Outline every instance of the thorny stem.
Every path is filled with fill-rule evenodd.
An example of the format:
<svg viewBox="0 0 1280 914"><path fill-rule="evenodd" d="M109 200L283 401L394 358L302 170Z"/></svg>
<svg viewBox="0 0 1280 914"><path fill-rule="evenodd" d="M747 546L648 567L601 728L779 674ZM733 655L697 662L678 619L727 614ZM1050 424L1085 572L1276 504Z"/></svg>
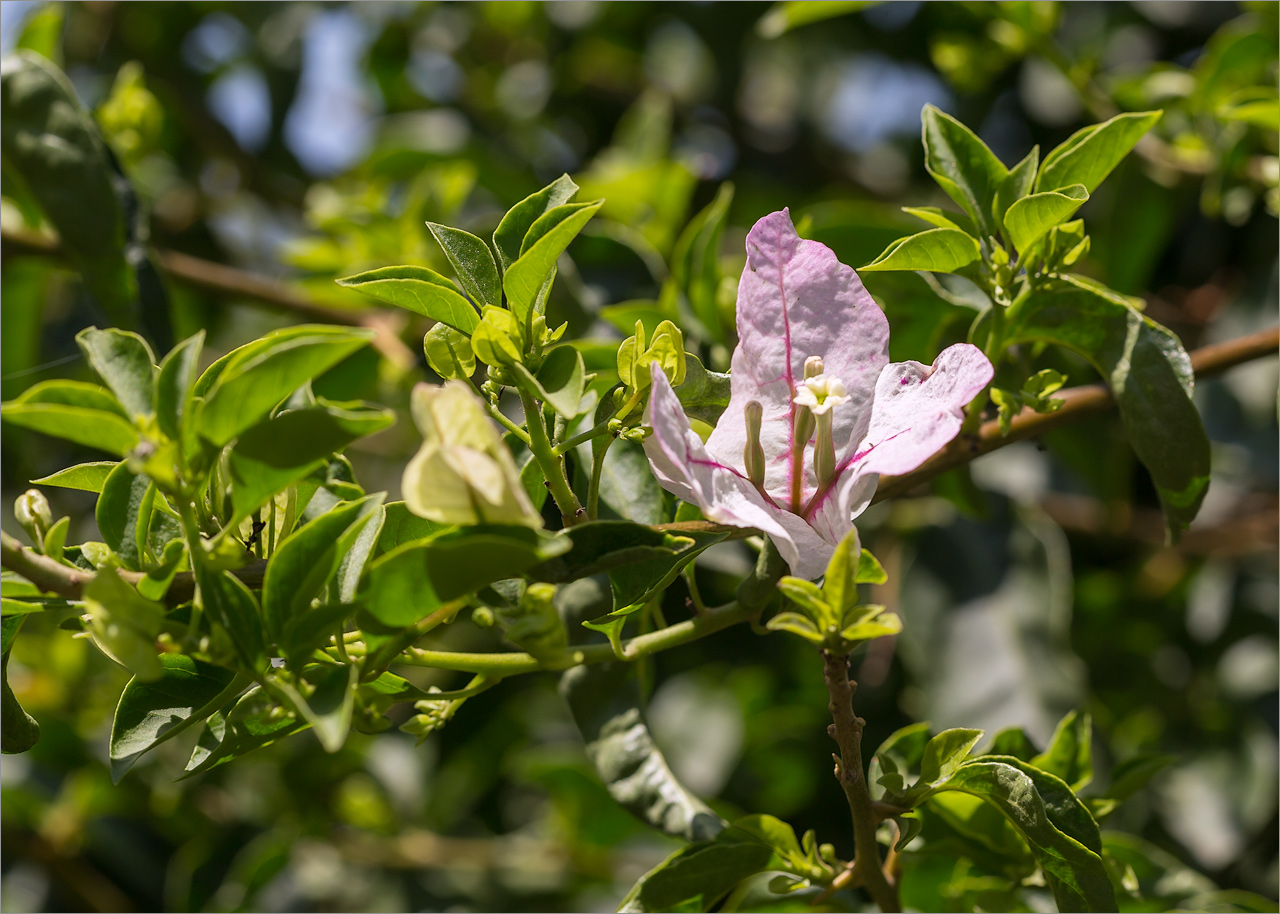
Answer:
<svg viewBox="0 0 1280 914"><path fill-rule="evenodd" d="M525 424L528 431L530 451L541 469L549 490L560 512L565 526L572 526L587 519L587 515L568 483L563 457L556 455L550 442L538 403L530 394L521 389L519 393L525 414Z"/></svg>
<svg viewBox="0 0 1280 914"><path fill-rule="evenodd" d="M878 820L868 789L862 763L861 738L865 721L853 714L852 697L856 686L848 678L848 655L823 650L824 678L830 697L829 707L833 720L827 731L839 745L840 753L836 758L836 776L846 796L851 812L855 842L855 855L851 870L852 882L864 888L883 912L895 912L901 910L896 888L886 877L880 858L876 836Z"/></svg>

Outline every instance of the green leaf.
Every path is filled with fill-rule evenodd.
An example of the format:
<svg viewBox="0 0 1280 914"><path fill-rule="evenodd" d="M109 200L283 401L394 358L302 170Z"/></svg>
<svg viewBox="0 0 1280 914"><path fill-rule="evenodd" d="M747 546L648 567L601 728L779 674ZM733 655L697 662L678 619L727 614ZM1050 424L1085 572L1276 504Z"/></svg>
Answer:
<svg viewBox="0 0 1280 914"><path fill-rule="evenodd" d="M3 646L0 655L0 753L13 754L24 752L33 747L38 740L40 729L38 722L22 708L7 681L7 669L13 641L26 615L5 615L0 625L3 632Z"/></svg>
<svg viewBox="0 0 1280 914"><path fill-rule="evenodd" d="M916 787L926 786L931 787L949 777L965 760L984 734L982 730L957 728L942 731L932 738L925 744L921 761L920 776Z"/></svg>
<svg viewBox="0 0 1280 914"><path fill-rule="evenodd" d="M383 510L384 520L377 544L377 554L383 554L407 543L426 539L452 527L423 518L410 512L403 501L387 503Z"/></svg>
<svg viewBox="0 0 1280 914"><path fill-rule="evenodd" d="M121 462L111 472L105 482L95 509L96 521L104 541L118 557L125 567L133 571L141 570L156 490L149 477L132 473L125 462Z"/></svg>
<svg viewBox="0 0 1280 914"><path fill-rule="evenodd" d="M1191 396L1194 377L1189 358L1175 334L1133 309L1069 277L1051 281L1010 310L1008 343L1042 340L1060 344L1083 355L1106 378L1118 403L1130 444L1151 474L1164 507L1172 537L1195 517L1209 482L1210 462L1209 441Z"/></svg>
<svg viewBox="0 0 1280 914"><path fill-rule="evenodd" d="M183 436L184 424L191 410L194 384L197 378L198 364L205 337L205 330L200 330L169 352L161 362L156 379L156 416L161 430L172 439L180 441Z"/></svg>
<svg viewBox="0 0 1280 914"><path fill-rule="evenodd" d="M310 724L325 751L332 753L342 748L350 729L356 692L359 683L360 667L353 665L323 665L311 668L304 674L313 690L306 696L291 683L277 677L267 680L273 687L284 695L305 721Z"/></svg>
<svg viewBox="0 0 1280 914"><path fill-rule="evenodd" d="M531 569L527 575L535 580L553 583L563 583L610 571L626 565L653 560L668 559L696 544L694 539L657 530L649 526L628 521L594 521L567 528L556 535L572 543L564 553Z"/></svg>
<svg viewBox="0 0 1280 914"><path fill-rule="evenodd" d="M198 420L199 433L219 448L262 419L270 410L304 384L368 343L374 335L369 331L314 325L299 333L300 328L292 328L290 333L272 334L252 345L240 349L224 364L204 399Z"/></svg>
<svg viewBox="0 0 1280 914"><path fill-rule="evenodd" d="M152 681L164 673L156 652L155 640L164 624L164 606L143 597L117 573L114 562L108 560L91 579L84 589L84 602L90 621L90 630L99 648L116 662L130 670L141 679Z"/></svg>
<svg viewBox="0 0 1280 914"><path fill-rule="evenodd" d="M860 565L861 546L856 527L851 529L834 551L825 571L822 588L826 603L834 613L836 618L842 618L846 612L858 602L857 578Z"/></svg>
<svg viewBox="0 0 1280 914"><path fill-rule="evenodd" d="M391 426L396 418L392 411L368 407L362 404L331 404L322 402L318 406L284 412L257 424L242 433L231 451L228 459L232 486L231 497L234 513L228 524L236 524L277 494L324 465L326 457L340 452L353 441Z"/></svg>
<svg viewBox="0 0 1280 914"><path fill-rule="evenodd" d="M522 244L519 257L507 267L503 277L503 286L509 308L522 325L526 325L535 309L535 300L561 254L603 204L603 199L589 203L565 204L548 211L534 222Z"/></svg>
<svg viewBox="0 0 1280 914"><path fill-rule="evenodd" d="M1080 714L1072 710L1059 723L1046 751L1030 760L1031 764L1058 777L1069 785L1076 793L1091 782L1093 773L1091 749L1091 718L1089 714Z"/></svg>
<svg viewBox="0 0 1280 914"><path fill-rule="evenodd" d="M1060 910L1113 911L1118 909L1112 886L1101 857L1101 840L1095 823L1084 806L1059 779L1011 757L983 756L963 763L938 789L945 791L956 790L976 796L994 805L1024 836L1047 877Z"/></svg>
<svg viewBox="0 0 1280 914"><path fill-rule="evenodd" d="M502 303L502 293L501 284L493 254L483 240L463 230L427 221L427 226L454 268L462 288L477 304L500 307Z"/></svg>
<svg viewBox="0 0 1280 914"><path fill-rule="evenodd" d="M839 618L828 603L822 589L812 582L791 576L785 576L778 581L777 588L781 593L804 610L806 615L813 619L815 623L824 629L830 626L837 626Z"/></svg>
<svg viewBox="0 0 1280 914"><path fill-rule="evenodd" d="M77 334L76 341L93 369L113 392L130 417L136 421L154 412L155 374L154 356L149 345L139 334L112 328L105 330L89 327Z"/></svg>
<svg viewBox="0 0 1280 914"><path fill-rule="evenodd" d="M137 431L114 396L102 387L74 381L52 380L34 385L13 401L3 404L0 415L7 422L80 444L123 456L137 445L139 438Z"/></svg>
<svg viewBox="0 0 1280 914"><path fill-rule="evenodd" d="M424 335L423 345L425 358L432 370L443 379L466 379L474 375L476 368L475 354L469 338L446 324L438 323Z"/></svg>
<svg viewBox="0 0 1280 914"><path fill-rule="evenodd" d="M266 641L262 616L257 600L247 586L229 571L212 568L197 558L193 564L203 606L208 616L226 631L246 672L253 674L261 670L266 664Z"/></svg>
<svg viewBox="0 0 1280 914"><path fill-rule="evenodd" d="M980 259L981 254L977 240L963 231L953 228L934 228L899 240L893 243L872 262L860 268L860 272L927 270L933 272L952 273Z"/></svg>
<svg viewBox="0 0 1280 914"><path fill-rule="evenodd" d="M1051 229L1067 220L1090 196L1082 184L1075 184L1052 191L1036 193L1017 200L1011 204L1004 217L1004 225L1011 241L1019 252L1026 252Z"/></svg>
<svg viewBox="0 0 1280 914"><path fill-rule="evenodd" d="M1118 763L1112 770L1110 776L1110 783L1104 793L1105 797L1121 803L1146 786L1150 779L1175 762L1176 758L1168 755L1150 754L1142 754Z"/></svg>
<svg viewBox="0 0 1280 914"><path fill-rule="evenodd" d="M548 404L563 418L571 420L580 415L585 385L585 371L581 354L571 346L560 346L550 352L535 374L531 374L522 364L513 366L518 376L522 379L534 395Z"/></svg>
<svg viewBox="0 0 1280 914"><path fill-rule="evenodd" d="M247 685L247 680L225 669L179 654L167 653L160 656L163 673L159 679L148 682L133 677L125 687L116 709L112 727L109 751L113 784L118 782L144 753L211 715Z"/></svg>
<svg viewBox="0 0 1280 914"><path fill-rule="evenodd" d="M993 217L997 225L1003 225L1008 210L1011 205L1031 193L1035 181L1039 160L1039 145L1033 147L1026 157L1013 168L998 187L993 205Z"/></svg>
<svg viewBox="0 0 1280 914"><path fill-rule="evenodd" d="M926 169L944 191L963 208L983 236L995 236L996 227L990 216L996 193L1008 174L1008 170L982 141L965 125L931 105L926 105L922 112L923 137Z"/></svg>
<svg viewBox="0 0 1280 914"><path fill-rule="evenodd" d="M861 584L866 583L878 585L886 583L888 577L880 562L865 547L860 550L856 575L856 583Z"/></svg>
<svg viewBox="0 0 1280 914"><path fill-rule="evenodd" d="M76 465L54 473L48 476L30 481L35 485L44 485L100 493L109 475L119 464L114 461L97 461Z"/></svg>
<svg viewBox="0 0 1280 914"><path fill-rule="evenodd" d="M111 317L112 322L123 326L138 325L138 284L126 256L130 247L125 214L115 186L116 176L109 153L90 114L81 105L70 82L51 62L28 51L19 51L5 58L0 74L0 147L3 151L6 183L11 175L18 176L57 230L63 252L82 275L90 291Z"/></svg>
<svg viewBox="0 0 1280 914"><path fill-rule="evenodd" d="M916 217L939 228L946 228L957 229L977 238L977 230L972 221L963 214L945 211L937 207L927 207L901 207L903 212Z"/></svg>
<svg viewBox="0 0 1280 914"><path fill-rule="evenodd" d="M282 714L277 711L279 705L259 686L255 686L237 700L229 712L218 712L210 716L188 763L184 777L203 772L240 757L251 751L271 745L283 738L308 728L310 724L294 711Z"/></svg>
<svg viewBox="0 0 1280 914"><path fill-rule="evenodd" d="M380 557L369 565L364 600L369 613L380 622L389 626L412 625L447 602L473 592L487 584L518 575L537 564L562 553L571 546L567 540L525 527L513 526L473 526L462 530L445 531L428 540L409 542Z"/></svg>
<svg viewBox="0 0 1280 914"><path fill-rule="evenodd" d="M816 644L822 644L827 636L808 617L797 612L785 611L776 614L767 621L765 628L771 631L785 631L799 636Z"/></svg>
<svg viewBox="0 0 1280 914"><path fill-rule="evenodd" d="M567 174L513 206L504 216L493 234L494 246L504 273L520 257L524 240L533 224L548 211L568 203L578 191L578 187Z"/></svg>
<svg viewBox="0 0 1280 914"><path fill-rule="evenodd" d="M756 31L762 38L773 39L801 26L852 13L874 5L874 0L784 0L774 4L764 16L757 22Z"/></svg>
<svg viewBox="0 0 1280 914"><path fill-rule="evenodd" d="M732 833L727 829L715 839L690 845L678 851L641 877L623 902L620 911L656 912L677 911L710 911L719 900L745 879L765 869L773 856L772 847L745 833Z"/></svg>
<svg viewBox="0 0 1280 914"><path fill-rule="evenodd" d="M482 361L491 366L512 366L521 364L527 335L521 323L508 311L498 308L486 307L481 321L474 330L471 341L474 352Z"/></svg>
<svg viewBox="0 0 1280 914"><path fill-rule="evenodd" d="M337 548L340 539L353 525L366 521L381 505L382 495L372 495L359 500L340 505L308 523L285 539L277 549L268 565L262 589L262 606L268 632L278 642L290 621L310 608L312 600L318 596L338 569L342 557Z"/></svg>
<svg viewBox="0 0 1280 914"><path fill-rule="evenodd" d="M674 390L686 414L693 418L714 426L727 407L730 395L730 382L728 373L708 371L694 353L684 352L685 374L684 379Z"/></svg>
<svg viewBox="0 0 1280 914"><path fill-rule="evenodd" d="M471 335L479 321L477 310L447 278L425 267L405 265L384 267L336 280L340 286L356 289L379 300L416 313L452 327L462 333Z"/></svg>
<svg viewBox="0 0 1280 914"><path fill-rule="evenodd" d="M1022 761L1029 762L1037 755L1037 750L1027 734L1021 727L1009 727L998 732L993 739L992 744L983 755L1002 755L1015 757Z"/></svg>
<svg viewBox="0 0 1280 914"><path fill-rule="evenodd" d="M928 722L920 722L900 729L889 736L875 752L868 773L868 782L873 798L884 797L886 790L886 776L894 782L888 792L901 798L906 792L905 775L919 767L923 756L924 748L930 738Z"/></svg>
<svg viewBox="0 0 1280 914"><path fill-rule="evenodd" d="M709 533L699 532L683 535L679 539L688 541L688 545L670 554L659 554L646 560L617 566L610 573L610 581L614 596L615 612L625 612L639 608L669 587L682 570L697 558L705 550L727 538L727 533Z"/></svg>
<svg viewBox="0 0 1280 914"><path fill-rule="evenodd" d="M1089 126L1078 131L1047 155L1040 167L1035 187L1038 191L1080 184L1090 193L1098 186L1160 118L1163 111L1152 111L1120 114L1103 123Z"/></svg>

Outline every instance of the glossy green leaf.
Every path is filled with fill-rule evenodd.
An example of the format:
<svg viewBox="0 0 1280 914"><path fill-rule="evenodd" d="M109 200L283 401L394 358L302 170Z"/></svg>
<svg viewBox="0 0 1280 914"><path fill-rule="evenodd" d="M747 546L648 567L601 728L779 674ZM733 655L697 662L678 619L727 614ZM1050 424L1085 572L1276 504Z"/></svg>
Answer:
<svg viewBox="0 0 1280 914"><path fill-rule="evenodd" d="M917 786L932 786L950 777L965 760L984 734L982 730L957 728L942 731L933 737L925 744L920 765L920 776Z"/></svg>
<svg viewBox="0 0 1280 914"><path fill-rule="evenodd" d="M470 378L475 373L476 367L475 353L469 338L446 324L438 323L424 335L423 345L425 358L432 370L444 380Z"/></svg>
<svg viewBox="0 0 1280 914"><path fill-rule="evenodd" d="M137 445L139 438L137 431L114 396L100 386L78 382L55 380L36 384L16 399L0 406L0 416L6 422L121 456L125 455Z"/></svg>
<svg viewBox="0 0 1280 914"><path fill-rule="evenodd" d="M141 570L156 490L148 476L133 474L122 461L107 477L95 509L96 521L104 541L119 558L124 567L134 571Z"/></svg>
<svg viewBox="0 0 1280 914"><path fill-rule="evenodd" d="M921 270L946 273L954 272L980 259L981 254L977 240L961 230L952 228L935 228L898 240L891 245L872 262L860 268L860 272L893 271L912 271Z"/></svg>
<svg viewBox="0 0 1280 914"><path fill-rule="evenodd" d="M324 458L341 451L353 441L386 428L395 422L393 411L373 408L360 404L321 404L314 407L284 412L261 422L242 433L230 452L229 459L234 514L230 523L237 523L275 495L305 477L324 464Z"/></svg>
<svg viewBox="0 0 1280 914"><path fill-rule="evenodd" d="M199 433L215 445L221 446L260 420L275 406L305 383L320 374L368 343L373 335L370 331L316 325L308 328L306 333L298 333L299 327L287 334L269 335L259 342L267 344L242 347L238 355L224 364L211 388L205 396L198 420Z"/></svg>
<svg viewBox="0 0 1280 914"><path fill-rule="evenodd" d="M983 235L993 236L996 228L990 215L997 191L1008 175L1008 170L982 141L965 125L931 105L926 105L922 112L923 136L926 169L943 190L960 205Z"/></svg>
<svg viewBox="0 0 1280 914"><path fill-rule="evenodd" d="M336 572L342 559L337 548L341 538L354 524L367 520L381 505L382 495L373 495L332 509L299 529L284 540L273 555L267 569L262 590L262 607L268 630L274 639L279 640L287 624L310 607L312 600L318 596Z"/></svg>
<svg viewBox="0 0 1280 914"><path fill-rule="evenodd" d="M522 365L514 365L515 371L535 396L549 404L555 412L563 418L571 420L580 415L585 387L585 371L581 354L571 346L560 346L550 351L536 374L532 374Z"/></svg>
<svg viewBox="0 0 1280 914"><path fill-rule="evenodd" d="M407 543L429 538L445 530L453 529L448 525L441 524L413 514L402 501L387 503L383 510L384 519L376 550L377 554L383 554Z"/></svg>
<svg viewBox="0 0 1280 914"><path fill-rule="evenodd" d="M1138 312L1071 277L1051 281L1009 311L1008 343L1045 340L1074 350L1089 360L1108 382L1117 401L1130 444L1153 476L1173 537L1194 518L1208 486L1210 466L1209 441L1191 396L1194 377L1187 354L1175 334Z"/></svg>
<svg viewBox="0 0 1280 914"><path fill-rule="evenodd" d="M77 334L76 340L90 365L115 395L130 417L137 421L154 412L155 374L154 355L145 340L136 333L110 328L104 331L91 326Z"/></svg>
<svg viewBox="0 0 1280 914"><path fill-rule="evenodd" d="M1007 211L1012 204L1030 194L1034 185L1039 163L1039 145L1033 147L1026 157L1013 168L998 187L993 205L993 216L996 225L1003 225Z"/></svg>
<svg viewBox="0 0 1280 914"><path fill-rule="evenodd" d="M229 711L220 711L210 716L188 763L184 777L212 769L242 756L253 750L266 747L288 736L308 728L310 724L296 712L281 714L275 710L280 706L259 686L255 686L236 701Z"/></svg>
<svg viewBox="0 0 1280 914"><path fill-rule="evenodd" d="M462 289L479 305L502 306L502 288L493 254L483 240L465 231L436 223L426 222L427 226L454 268Z"/></svg>
<svg viewBox="0 0 1280 914"><path fill-rule="evenodd" d="M693 418L714 426L728 405L730 393L729 374L706 370L695 354L684 352L685 370L684 379L674 390L686 414Z"/></svg>
<svg viewBox="0 0 1280 914"><path fill-rule="evenodd" d="M247 680L223 668L199 661L185 655L169 653L160 656L163 672L160 678L149 682L131 678L119 698L112 726L109 752L113 784L117 783L144 753L206 718L232 699L237 691L247 685Z"/></svg>
<svg viewBox="0 0 1280 914"><path fill-rule="evenodd" d="M340 286L356 289L377 299L450 326L469 336L479 322L477 308L462 295L449 279L425 267L405 265L384 267L336 280Z"/></svg>
<svg viewBox="0 0 1280 914"><path fill-rule="evenodd" d="M195 561L195 573L205 614L226 631L246 672L253 673L261 670L266 662L266 640L262 613L257 599L244 583L229 571L209 567L202 561Z"/></svg>
<svg viewBox="0 0 1280 914"><path fill-rule="evenodd" d="M498 308L486 307L482 319L473 332L471 342L475 355L489 366L514 366L522 363L527 335L524 328L511 312Z"/></svg>
<svg viewBox="0 0 1280 914"><path fill-rule="evenodd" d="M547 186L519 202L506 213L493 234L494 247L497 254L503 273L520 257L523 242L533 224L548 211L568 203L578 191L578 187L566 173Z"/></svg>
<svg viewBox="0 0 1280 914"><path fill-rule="evenodd" d="M205 330L200 330L169 352L161 362L156 378L156 409L157 421L162 431L171 438L177 440L181 439L185 422L191 410L194 385L198 376L198 364L205 337Z"/></svg>
<svg viewBox="0 0 1280 914"><path fill-rule="evenodd" d="M1082 184L1075 184L1052 191L1035 193L1017 200L1010 205L1004 217L1004 225L1011 241L1019 252L1026 252L1051 229L1067 220L1090 196Z"/></svg>
<svg viewBox="0 0 1280 914"><path fill-rule="evenodd" d="M535 310L535 301L561 254L603 204L602 200L589 203L563 205L547 211L530 228L518 258L508 266L503 277L503 287L510 310L522 324L527 324L530 316Z"/></svg>
<svg viewBox="0 0 1280 914"><path fill-rule="evenodd" d="M109 475L119 464L114 461L96 461L76 465L32 481L32 485L42 485L100 493Z"/></svg>
<svg viewBox="0 0 1280 914"><path fill-rule="evenodd" d="M1074 134L1047 155L1040 167L1035 187L1038 192L1080 183L1090 194L1159 120L1163 112L1157 111L1122 113L1103 123L1086 127Z"/></svg>
<svg viewBox="0 0 1280 914"><path fill-rule="evenodd" d="M621 566L649 560L670 558L696 544L692 538L656 530L649 526L625 521L594 521L567 528L556 535L571 542L571 547L562 554L531 569L527 574L535 580L557 583L564 583L615 569Z"/></svg>
<svg viewBox="0 0 1280 914"><path fill-rule="evenodd" d="M444 532L429 540L409 542L380 557L369 565L364 600L368 613L387 626L411 626L445 603L472 592L489 583L518 575L537 564L562 553L570 547L569 541L526 527L512 526L474 526L461 530Z"/></svg>
<svg viewBox="0 0 1280 914"><path fill-rule="evenodd" d="M936 227L957 229L977 238L977 230L972 221L965 214L945 211L937 207L925 206L927 207L901 207L903 212L916 217Z"/></svg>
<svg viewBox="0 0 1280 914"><path fill-rule="evenodd" d="M1100 854L1102 848L1097 826L1084 806L1058 778L1011 757L982 756L962 764L938 789L969 793L994 805L1019 831L1027 841L1050 882L1059 910L1117 911L1115 895Z"/></svg>
<svg viewBox="0 0 1280 914"><path fill-rule="evenodd" d="M1090 783L1093 775L1091 747L1092 728L1090 714L1071 711L1059 723L1046 751L1030 760L1031 764L1058 777L1069 785L1073 791L1077 792Z"/></svg>
<svg viewBox="0 0 1280 914"><path fill-rule="evenodd" d="M81 105L70 82L51 62L28 51L19 51L5 58L0 74L0 146L4 154L6 182L12 173L18 176L58 232L63 250L115 324L131 327L138 325L138 283L126 257L129 244L126 216L117 193L110 154L89 112Z"/></svg>
<svg viewBox="0 0 1280 914"><path fill-rule="evenodd" d="M38 723L19 703L7 681L7 669L13 641L25 618L24 614L4 616L0 623L3 634L3 647L0 653L0 753L11 754L25 752L34 746L39 738L40 728Z"/></svg>

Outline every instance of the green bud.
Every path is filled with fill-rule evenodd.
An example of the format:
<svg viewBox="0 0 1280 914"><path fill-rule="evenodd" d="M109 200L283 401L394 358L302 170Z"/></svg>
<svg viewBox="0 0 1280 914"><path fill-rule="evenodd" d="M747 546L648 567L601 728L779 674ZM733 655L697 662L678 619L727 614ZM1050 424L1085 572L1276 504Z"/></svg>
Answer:
<svg viewBox="0 0 1280 914"><path fill-rule="evenodd" d="M524 331L519 322L508 310L487 305L483 310L481 322L472 333L471 344L476 356L490 366L509 366L522 363L526 345Z"/></svg>
<svg viewBox="0 0 1280 914"><path fill-rule="evenodd" d="M765 456L761 442L761 434L763 407L760 402L753 400L745 406L745 415L747 431L747 442L744 448L744 461L748 477L755 486L761 487L764 482L766 467ZM808 367L806 362L806 372Z"/></svg>
<svg viewBox="0 0 1280 914"><path fill-rule="evenodd" d="M617 361L620 378L629 391L644 390L651 384L650 364L657 361L673 386L677 386L685 380L686 366L682 331L669 320L662 321L656 328L652 342L646 347L646 336L642 322L638 320L635 326L635 334L625 340L619 347Z"/></svg>
<svg viewBox="0 0 1280 914"><path fill-rule="evenodd" d="M14 514L18 523L37 544L41 544L45 533L52 525L52 517L49 504L43 493L36 489L29 489L15 501Z"/></svg>
<svg viewBox="0 0 1280 914"><path fill-rule="evenodd" d="M432 370L445 380L470 378L476 371L475 355L469 337L444 324L436 324L424 337L423 344L425 357Z"/></svg>
<svg viewBox="0 0 1280 914"><path fill-rule="evenodd" d="M486 606L479 606L474 609L471 616L472 622L480 628L489 628L493 626L495 622L495 616L493 610Z"/></svg>

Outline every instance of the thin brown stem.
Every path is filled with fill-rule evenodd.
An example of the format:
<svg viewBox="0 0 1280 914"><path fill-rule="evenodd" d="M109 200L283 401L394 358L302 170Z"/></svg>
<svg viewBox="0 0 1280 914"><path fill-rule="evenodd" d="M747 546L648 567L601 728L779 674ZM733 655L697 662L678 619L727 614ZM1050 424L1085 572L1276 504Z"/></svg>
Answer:
<svg viewBox="0 0 1280 914"><path fill-rule="evenodd" d="M824 679L830 696L829 707L833 720L827 731L837 743L841 752L836 757L836 776L844 792L851 811L855 843L855 855L851 870L851 880L866 890L883 912L895 912L901 910L896 888L885 876L876 839L878 820L867 785L862 763L861 743L864 721L855 715L852 705L852 697L856 686L848 677L849 655L823 651Z"/></svg>

